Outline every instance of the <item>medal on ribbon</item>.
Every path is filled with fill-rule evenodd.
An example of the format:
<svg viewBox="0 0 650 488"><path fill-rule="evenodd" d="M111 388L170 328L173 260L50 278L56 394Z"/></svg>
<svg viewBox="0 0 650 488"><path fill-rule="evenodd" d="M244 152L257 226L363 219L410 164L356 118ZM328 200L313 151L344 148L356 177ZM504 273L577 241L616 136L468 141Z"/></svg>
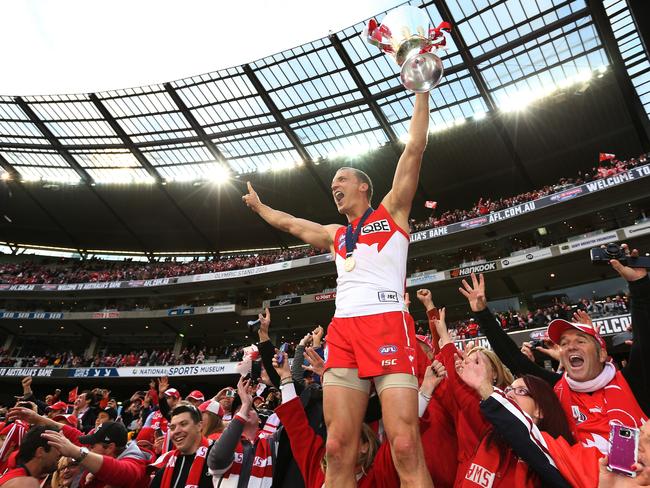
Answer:
<svg viewBox="0 0 650 488"><path fill-rule="evenodd" d="M356 264L353 254L355 248L362 228L367 219L374 210L372 207L369 207L362 216L354 232L352 224L348 224L345 235L346 257L344 264L344 269L346 272L350 272L355 268Z"/></svg>

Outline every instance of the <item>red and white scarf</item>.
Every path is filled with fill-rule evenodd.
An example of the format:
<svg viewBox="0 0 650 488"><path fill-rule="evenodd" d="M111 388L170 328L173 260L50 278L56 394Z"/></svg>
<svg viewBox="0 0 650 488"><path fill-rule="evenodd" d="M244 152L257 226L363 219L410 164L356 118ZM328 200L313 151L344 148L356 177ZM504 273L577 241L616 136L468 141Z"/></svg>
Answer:
<svg viewBox="0 0 650 488"><path fill-rule="evenodd" d="M168 423L167 419L166 419L159 410L154 412L151 423L151 427L155 429L163 432L164 436L162 447L162 454L166 453L172 450L172 446L171 437L168 427Z"/></svg>
<svg viewBox="0 0 650 488"><path fill-rule="evenodd" d="M255 449L254 458L248 483L248 488L270 488L272 483L273 474L272 459L272 452L269 437L255 435ZM237 488L242 471L243 453L242 443L240 441L235 450L233 462L229 468L223 472L216 473L211 471L213 475L213 479L219 480L219 488Z"/></svg>
<svg viewBox="0 0 650 488"><path fill-rule="evenodd" d="M184 485L185 488L196 488L199 484L203 473L206 469L206 460L208 452L209 442L205 437L202 437L200 445L196 452L188 475ZM159 458L155 465L164 466L164 470L160 486L162 488L172 488L172 478L175 465L180 453L177 448L173 450ZM175 488L181 488L180 486Z"/></svg>
<svg viewBox="0 0 650 488"><path fill-rule="evenodd" d="M0 473L4 472L9 466L9 457L13 451L15 451L20 447L23 437L30 426L19 420L16 421L4 427L0 434L6 437L0 449Z"/></svg>
<svg viewBox="0 0 650 488"><path fill-rule="evenodd" d="M642 410L623 375L618 371L612 375L613 364L605 367L599 376L592 381L592 386L588 387L567 378L566 372L554 388L569 421L573 436L586 447L597 447L602 453L607 454L609 449L609 440L610 422L638 428L647 421L647 417Z"/></svg>

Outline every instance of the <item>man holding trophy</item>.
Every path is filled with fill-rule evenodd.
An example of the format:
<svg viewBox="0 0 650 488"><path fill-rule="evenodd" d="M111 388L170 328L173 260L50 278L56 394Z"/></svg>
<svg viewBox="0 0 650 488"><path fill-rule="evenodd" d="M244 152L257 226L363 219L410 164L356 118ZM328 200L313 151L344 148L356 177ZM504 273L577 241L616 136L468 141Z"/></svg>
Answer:
<svg viewBox="0 0 650 488"><path fill-rule="evenodd" d="M323 402L327 430L326 457L326 486L332 488L357 487L356 469L361 427L366 410L372 379L381 401L383 423L402 487L431 487L432 483L424 461L418 422L418 386L415 374L415 334L413 321L404 304L407 253L409 243L408 220L418 181L423 154L427 143L429 116L429 92L438 82L442 74L442 63L432 51L445 44L440 29L430 29L427 14L414 7L405 7L389 13L380 26L372 19L364 33L368 41L393 56L402 67L401 76L404 86L416 93L408 140L396 168L392 188L375 210L371 206L373 187L368 174L353 168L339 168L331 183L332 196L339 212L347 217L348 225L323 225L296 217L263 204L249 182L243 201L272 226L289 233L314 247L332 250L338 272L335 314L327 330L326 371L323 378Z"/></svg>

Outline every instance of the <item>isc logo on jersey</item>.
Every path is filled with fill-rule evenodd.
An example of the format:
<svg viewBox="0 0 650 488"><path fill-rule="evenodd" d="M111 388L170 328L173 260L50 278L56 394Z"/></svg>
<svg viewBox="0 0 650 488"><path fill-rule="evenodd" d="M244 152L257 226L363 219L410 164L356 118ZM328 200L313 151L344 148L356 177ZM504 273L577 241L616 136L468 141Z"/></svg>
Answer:
<svg viewBox="0 0 650 488"><path fill-rule="evenodd" d="M376 221L368 224L363 227L361 231L361 235L366 235L379 232L390 232L390 225L387 219L381 219L383 220Z"/></svg>

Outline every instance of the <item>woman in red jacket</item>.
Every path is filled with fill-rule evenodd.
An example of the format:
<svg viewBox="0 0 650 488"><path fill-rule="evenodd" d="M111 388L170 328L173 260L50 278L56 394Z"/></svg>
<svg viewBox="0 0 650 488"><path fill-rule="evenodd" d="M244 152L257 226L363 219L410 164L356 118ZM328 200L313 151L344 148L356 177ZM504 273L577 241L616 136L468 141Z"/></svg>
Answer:
<svg viewBox="0 0 650 488"><path fill-rule="evenodd" d="M457 362L456 369L459 378L476 391L482 402L467 402L463 408L477 410L494 424L498 423L498 417L493 414L503 402L512 406L530 424L534 424L540 431L545 432L552 438L564 438L568 446L574 444L569 425L559 402L548 383L538 377L527 375L514 381L511 385L502 391L494 388L491 379L489 361L484 353L480 352ZM569 488L571 486L564 478L544 447L540 446L539 451L519 457L510 443L515 439L507 431L518 427L515 422L500 421L500 429L488 428L480 441L471 464L463 480L457 480L457 486L468 487L480 486L487 487L507 486L528 487L548 486Z"/></svg>

